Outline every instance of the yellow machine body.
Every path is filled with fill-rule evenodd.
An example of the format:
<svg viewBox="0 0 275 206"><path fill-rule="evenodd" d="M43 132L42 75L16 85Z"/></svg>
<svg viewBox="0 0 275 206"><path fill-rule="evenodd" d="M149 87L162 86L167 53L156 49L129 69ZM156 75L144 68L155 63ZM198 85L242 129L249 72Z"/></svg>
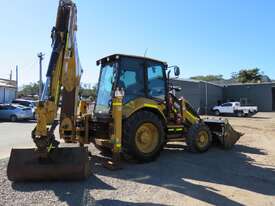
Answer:
<svg viewBox="0 0 275 206"><path fill-rule="evenodd" d="M204 152L209 149L213 141L218 142L226 148L232 147L236 142L240 138L241 134L232 129L227 120L212 120L202 119L192 108L188 101L183 98L177 98L173 93L173 88L170 84L168 67L166 63L158 60L142 57L118 54L114 54L98 61L97 64L102 66L98 87L99 85L95 108L91 120L91 131L90 135L99 149L103 151L112 150L115 142L111 131L122 130L121 145L121 152L143 161L148 161L154 159L159 153L166 143L170 141L185 141L192 152ZM114 113L113 109L116 108L116 102L114 94L116 89L121 89L125 90L125 95L122 100L122 112L118 113ZM112 89L113 93L105 88L110 78L112 81ZM122 118L122 125L117 125L112 122ZM105 69L114 70L111 78ZM149 78L152 84L156 86L149 89L147 85L150 85ZM141 84L145 85L144 89L139 90ZM108 97L107 101L101 98ZM149 95L154 93L155 97ZM163 94L158 97L158 93ZM122 117L117 115L121 113ZM110 92L109 96L106 92Z"/></svg>

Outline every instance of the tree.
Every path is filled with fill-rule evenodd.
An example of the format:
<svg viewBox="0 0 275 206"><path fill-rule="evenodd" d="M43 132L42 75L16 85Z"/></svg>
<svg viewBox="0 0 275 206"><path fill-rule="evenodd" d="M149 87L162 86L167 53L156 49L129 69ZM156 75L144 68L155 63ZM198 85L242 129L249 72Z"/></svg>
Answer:
<svg viewBox="0 0 275 206"><path fill-rule="evenodd" d="M237 73L233 73L232 75L232 79L234 79L238 81L238 82L245 83L250 83L261 82L263 76L260 72L260 70L259 68L255 68L253 69L243 69L241 70Z"/></svg>
<svg viewBox="0 0 275 206"><path fill-rule="evenodd" d="M17 95L19 96L17 97L21 97L32 96L38 95L39 91L39 83L31 83L27 85L23 85L23 89L19 91Z"/></svg>
<svg viewBox="0 0 275 206"><path fill-rule="evenodd" d="M85 89L82 85L79 90L79 96L83 98L90 98L93 102L96 98L96 96L97 86L93 86L92 89L86 88Z"/></svg>
<svg viewBox="0 0 275 206"><path fill-rule="evenodd" d="M23 86L22 90L19 91L17 95L20 99L22 97L33 96L37 96L39 92L39 83L31 83L27 85L23 85ZM92 89L89 88L84 86L80 86L79 93L80 97L86 98L90 98L93 102L94 99L95 101L96 95L97 86L96 85L92 87Z"/></svg>
<svg viewBox="0 0 275 206"><path fill-rule="evenodd" d="M198 75L200 76L195 76L191 77L191 79L196 80L206 81L208 82L213 81L217 81L224 80L223 77L223 75L208 75L204 76L202 75Z"/></svg>

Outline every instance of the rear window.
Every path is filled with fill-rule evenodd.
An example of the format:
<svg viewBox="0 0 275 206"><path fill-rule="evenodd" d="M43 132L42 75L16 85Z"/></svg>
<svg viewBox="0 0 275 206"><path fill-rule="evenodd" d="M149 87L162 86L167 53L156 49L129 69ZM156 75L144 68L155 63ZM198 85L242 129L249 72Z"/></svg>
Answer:
<svg viewBox="0 0 275 206"><path fill-rule="evenodd" d="M11 106L10 104L9 109L12 110L16 109L16 107L12 105Z"/></svg>
<svg viewBox="0 0 275 206"><path fill-rule="evenodd" d="M14 100L12 103L18 104L29 107L34 105L31 103L32 102L18 100Z"/></svg>
<svg viewBox="0 0 275 206"><path fill-rule="evenodd" d="M8 110L9 109L9 105L1 105L0 108L0 110Z"/></svg>
<svg viewBox="0 0 275 206"><path fill-rule="evenodd" d="M225 103L221 105L223 106L222 107L232 106L232 103Z"/></svg>
<svg viewBox="0 0 275 206"><path fill-rule="evenodd" d="M1 110L13 110L16 108L14 106L10 105L3 105L5 106L1 106L0 109Z"/></svg>

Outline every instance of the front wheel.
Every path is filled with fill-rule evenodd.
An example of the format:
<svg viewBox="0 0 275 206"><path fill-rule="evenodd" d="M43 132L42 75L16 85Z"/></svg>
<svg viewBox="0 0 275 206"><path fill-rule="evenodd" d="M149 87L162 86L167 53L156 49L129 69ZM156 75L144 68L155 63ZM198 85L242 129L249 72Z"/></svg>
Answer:
<svg viewBox="0 0 275 206"><path fill-rule="evenodd" d="M220 114L219 110L215 110L214 113L216 116L220 116Z"/></svg>
<svg viewBox="0 0 275 206"><path fill-rule="evenodd" d="M33 118L32 116L33 120L35 120L37 119L35 111L33 114Z"/></svg>
<svg viewBox="0 0 275 206"><path fill-rule="evenodd" d="M202 122L200 122L193 125L192 125L188 132L186 142L190 151L192 152L196 152L200 153L205 152L209 149L212 143L212 135L210 130L209 127Z"/></svg>
<svg viewBox="0 0 275 206"><path fill-rule="evenodd" d="M123 150L125 153L142 162L146 162L154 160L159 154L164 144L164 129L161 121L159 117L153 113L148 111L139 111L126 120L124 124L123 135Z"/></svg>
<svg viewBox="0 0 275 206"><path fill-rule="evenodd" d="M16 122L17 120L17 116L15 115L11 115L10 118L11 123L12 122Z"/></svg>

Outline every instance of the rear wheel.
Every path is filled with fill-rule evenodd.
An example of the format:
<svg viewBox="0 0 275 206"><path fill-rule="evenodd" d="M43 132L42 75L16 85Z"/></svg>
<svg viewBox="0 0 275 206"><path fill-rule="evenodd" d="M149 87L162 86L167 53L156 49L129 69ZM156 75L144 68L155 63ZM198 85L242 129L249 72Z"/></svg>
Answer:
<svg viewBox="0 0 275 206"><path fill-rule="evenodd" d="M17 120L17 116L15 115L11 115L10 118L11 123L12 122L16 122Z"/></svg>
<svg viewBox="0 0 275 206"><path fill-rule="evenodd" d="M151 112L145 111L140 111L135 114L125 121L123 133L123 151L127 154L140 161L145 162L151 161L155 159L159 154L164 144L164 131L162 123L158 116Z"/></svg>
<svg viewBox="0 0 275 206"><path fill-rule="evenodd" d="M201 153L207 151L210 147L212 143L212 135L208 126L203 123L200 122L193 125L191 127L188 132L187 136L187 140L186 142L191 152L197 152Z"/></svg>
<svg viewBox="0 0 275 206"><path fill-rule="evenodd" d="M237 117L242 117L243 116L243 112L241 111L237 111L236 115L237 113Z"/></svg>

